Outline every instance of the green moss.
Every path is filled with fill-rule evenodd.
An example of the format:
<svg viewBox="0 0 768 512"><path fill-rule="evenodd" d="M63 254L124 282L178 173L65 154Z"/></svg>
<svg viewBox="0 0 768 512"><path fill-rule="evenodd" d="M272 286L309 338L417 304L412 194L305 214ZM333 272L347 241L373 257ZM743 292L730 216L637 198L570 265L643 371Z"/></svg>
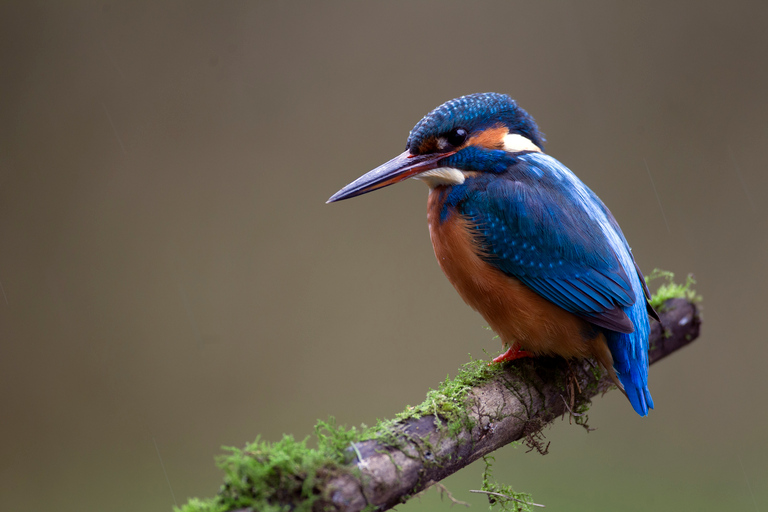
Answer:
<svg viewBox="0 0 768 512"><path fill-rule="evenodd" d="M657 311L663 309L663 304L668 300L674 298L683 298L691 302L700 302L703 298L692 288L696 282L691 274L688 275L684 284L679 284L674 282L674 273L658 269L654 269L650 275L646 276L646 281L649 285L653 281L660 278L665 280L658 287L655 293L653 293L650 303Z"/></svg>
<svg viewBox="0 0 768 512"><path fill-rule="evenodd" d="M438 389L428 391L425 401L416 406L409 406L402 412L397 415L396 419L400 421L413 418L418 418L428 415L435 415L439 426L443 426L444 421L451 430L451 424L455 423L466 424L468 418L465 408L465 400L469 391L473 388L483 383L491 380L501 372L500 364L489 366L486 361L472 360L460 368L458 375L453 379L447 377L445 381L439 384Z"/></svg>
<svg viewBox="0 0 768 512"><path fill-rule="evenodd" d="M493 478L492 471L492 462L496 459L491 456L484 456L485 468L483 475L482 491L494 494L488 494L489 510L493 510L499 506L501 511L518 512L531 512L531 507L532 499L531 495L526 493L516 492L508 485L500 484Z"/></svg>
<svg viewBox="0 0 768 512"><path fill-rule="evenodd" d="M175 510L179 512L225 512L230 509L225 504L219 503L216 498L203 500L196 498L191 498L188 503L180 507L175 507Z"/></svg>
<svg viewBox="0 0 768 512"><path fill-rule="evenodd" d="M290 510L301 512L311 512L313 505L322 497L321 482L350 469L344 467L354 459L356 453L349 449L352 442L358 439L360 435L356 428L349 429L337 427L332 419L327 422L319 421L315 429L318 448L312 449L307 446L308 439L298 441L288 434L274 444L257 439L242 449L225 447L229 454L219 457L218 464L225 472L224 484L216 498L208 500L192 499L176 511L180 512L218 512L246 507L265 512L280 512ZM297 505L289 507L288 502Z"/></svg>

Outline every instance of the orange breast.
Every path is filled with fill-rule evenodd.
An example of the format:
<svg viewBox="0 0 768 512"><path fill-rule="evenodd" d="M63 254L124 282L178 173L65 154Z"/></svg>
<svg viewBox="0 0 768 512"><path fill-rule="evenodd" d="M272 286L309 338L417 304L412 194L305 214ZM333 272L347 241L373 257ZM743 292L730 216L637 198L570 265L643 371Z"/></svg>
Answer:
<svg viewBox="0 0 768 512"><path fill-rule="evenodd" d="M483 260L477 236L470 227L466 219L454 211L449 213L446 219L441 222L440 215L444 187L438 187L430 192L428 207L428 220L431 239L438 262L443 271L465 302L480 313L506 345L517 343L524 349L539 354L559 355L565 357L580 357L595 356L604 366L612 364L602 333L586 321L543 298L516 279L505 274Z"/></svg>

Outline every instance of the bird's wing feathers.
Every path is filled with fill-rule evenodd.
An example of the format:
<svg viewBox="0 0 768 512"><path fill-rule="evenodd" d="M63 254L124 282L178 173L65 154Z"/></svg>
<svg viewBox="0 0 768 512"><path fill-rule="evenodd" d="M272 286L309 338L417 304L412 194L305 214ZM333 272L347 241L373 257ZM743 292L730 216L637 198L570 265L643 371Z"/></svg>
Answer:
<svg viewBox="0 0 768 512"><path fill-rule="evenodd" d="M617 332L632 333L635 327L622 308L631 306L636 300L629 277L615 251L629 251L629 247L613 247L604 231L607 221L602 203L583 185L588 194L579 196L568 187L559 186L556 181L537 181L536 186L523 175L517 176L511 174L497 177L483 189L476 189L460 206L460 210L474 228L485 259L503 272L518 279L537 293L566 310L574 313L594 324Z"/></svg>

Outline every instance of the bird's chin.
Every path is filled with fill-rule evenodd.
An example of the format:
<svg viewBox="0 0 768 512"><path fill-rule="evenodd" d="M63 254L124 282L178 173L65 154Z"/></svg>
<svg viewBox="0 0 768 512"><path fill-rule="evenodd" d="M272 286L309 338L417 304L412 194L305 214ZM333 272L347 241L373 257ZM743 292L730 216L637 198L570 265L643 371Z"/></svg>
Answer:
<svg viewBox="0 0 768 512"><path fill-rule="evenodd" d="M413 176L413 178L423 181L431 190L439 186L450 186L463 184L466 179L466 175L462 170L450 167L441 167L432 169Z"/></svg>

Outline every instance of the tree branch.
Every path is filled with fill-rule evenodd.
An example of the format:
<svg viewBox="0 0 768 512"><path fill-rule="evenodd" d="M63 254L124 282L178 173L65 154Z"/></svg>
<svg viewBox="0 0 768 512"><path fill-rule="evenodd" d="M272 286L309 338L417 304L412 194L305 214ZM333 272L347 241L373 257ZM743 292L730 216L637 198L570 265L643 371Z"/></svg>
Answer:
<svg viewBox="0 0 768 512"><path fill-rule="evenodd" d="M454 435L445 435L433 415L403 422L393 429L401 444L397 449L373 440L356 444L362 459L357 464L360 475L344 474L329 482L327 495L337 511L358 512L370 504L381 510L387 510L432 483L441 480L485 455L513 441L528 439L530 446L542 448L535 435L554 419L570 411L584 410L593 396L608 391L613 385L609 378L587 361L569 363L559 358L520 359L509 366L498 378L471 390L466 403L473 426ZM661 326L656 321L652 324L650 359L651 365L694 340L699 334L700 319L696 307L683 299L671 299L661 317L668 336L663 335ZM569 375L564 388L562 375ZM633 413L627 403L627 414Z"/></svg>
<svg viewBox="0 0 768 512"><path fill-rule="evenodd" d="M303 444L286 437L281 443L291 441L290 449L277 456L268 455L268 445L253 445L221 463L228 474L227 482L217 498L210 500L191 500L182 511L220 511L286 510L358 512L364 509L387 510L496 449L515 441L524 440L530 448L546 453L541 430L558 417L568 413L571 420L588 428L586 413L592 397L614 387L606 373L592 362L539 357L519 360L502 367L488 368L485 363L476 363L473 371L446 383L457 394L430 392L425 403L415 409L412 417L386 422L376 430L363 432L363 441L355 429L335 432L340 436L332 441L335 455L318 459L317 452L311 456L314 466L292 456L299 450L308 450ZM699 335L700 317L694 304L683 299L671 299L665 303L661 316L665 332L658 323L652 322L649 357L652 364L694 340ZM330 437L319 433L319 444L326 443ZM626 414L634 414L627 403Z"/></svg>

